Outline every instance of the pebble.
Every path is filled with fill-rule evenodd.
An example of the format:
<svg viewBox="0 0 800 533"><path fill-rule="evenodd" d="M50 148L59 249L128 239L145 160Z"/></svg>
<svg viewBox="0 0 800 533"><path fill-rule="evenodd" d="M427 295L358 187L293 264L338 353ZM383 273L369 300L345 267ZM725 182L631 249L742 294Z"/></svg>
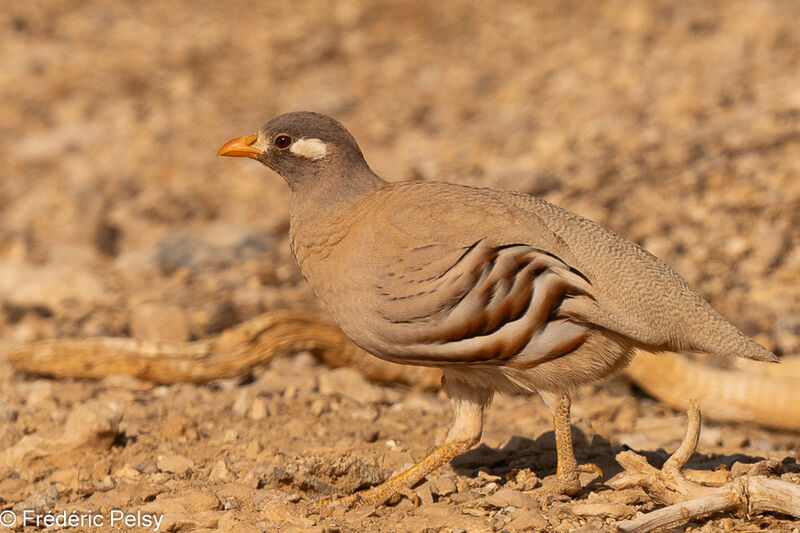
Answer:
<svg viewBox="0 0 800 533"><path fill-rule="evenodd" d="M151 460L147 460L140 463L136 466L136 470L142 474L149 475L154 474L158 472L158 468L155 462Z"/></svg>
<svg viewBox="0 0 800 533"><path fill-rule="evenodd" d="M118 478L122 478L132 480L138 480L141 476L140 472L134 468L128 465L126 465L113 472L114 477Z"/></svg>
<svg viewBox="0 0 800 533"><path fill-rule="evenodd" d="M165 439L171 440L183 435L187 427L190 423L190 420L180 412L176 410L170 410L165 418L159 425L162 434Z"/></svg>
<svg viewBox="0 0 800 533"><path fill-rule="evenodd" d="M65 429L62 441L73 446L92 443L109 447L119 433L119 423L122 415L119 406L112 403L93 400L77 406L72 410L65 424Z"/></svg>
<svg viewBox="0 0 800 533"><path fill-rule="evenodd" d="M59 492L55 484L50 483L46 488L44 494L45 499L50 503L57 501L59 497Z"/></svg>
<svg viewBox="0 0 800 533"><path fill-rule="evenodd" d="M211 471L209 475L209 479L214 481L231 482L235 477L230 471L227 466L224 460L219 460L214 466Z"/></svg>
<svg viewBox="0 0 800 533"><path fill-rule="evenodd" d="M163 495L147 505L142 507L143 512L176 513L198 513L203 511L218 510L221 506L219 499L213 494L204 490L196 489L188 489L181 492L180 496L171 497L168 495ZM153 511L148 510L152 507Z"/></svg>
<svg viewBox="0 0 800 533"><path fill-rule="evenodd" d="M69 469L57 470L50 477L50 481L55 484L60 485L74 491L78 489L80 481L79 480L79 470L75 468L67 468Z"/></svg>
<svg viewBox="0 0 800 533"><path fill-rule="evenodd" d="M366 422L373 422L377 420L379 416L379 410L373 405L367 405L365 406L359 406L348 410L349 416L354 420Z"/></svg>
<svg viewBox="0 0 800 533"><path fill-rule="evenodd" d="M251 386L254 394L267 396L284 393L286 391L289 384L285 376L282 375L270 369L260 374Z"/></svg>
<svg viewBox="0 0 800 533"><path fill-rule="evenodd" d="M366 442L371 443L375 442L378 438L380 433L377 429L366 427L368 426L363 426L360 431L361 438Z"/></svg>
<svg viewBox="0 0 800 533"><path fill-rule="evenodd" d="M159 470L170 473L185 476L194 465L193 461L182 455L173 454L167 455L159 456L156 463Z"/></svg>
<svg viewBox="0 0 800 533"><path fill-rule="evenodd" d="M516 472L514 476L508 482L506 487L524 491L528 491L534 489L542 483L537 476L530 469L526 468Z"/></svg>
<svg viewBox="0 0 800 533"><path fill-rule="evenodd" d="M114 478L110 475L106 475L103 479L102 485L102 489L105 490L111 490L116 487L116 482Z"/></svg>
<svg viewBox="0 0 800 533"><path fill-rule="evenodd" d="M529 509L537 507L536 500L530 496L520 491L507 488L503 488L484 498L481 503L482 506L489 506L498 508L502 508L512 506L518 509Z"/></svg>
<svg viewBox="0 0 800 533"><path fill-rule="evenodd" d="M181 342L190 340L190 324L184 309L175 305L159 303L144 303L134 307L131 313L129 328L131 335L138 340L149 341L177 341Z"/></svg>
<svg viewBox="0 0 800 533"><path fill-rule="evenodd" d="M252 402L250 410L248 414L248 418L255 421L263 420L269 416L269 410L265 401L261 398L256 397Z"/></svg>
<svg viewBox="0 0 800 533"><path fill-rule="evenodd" d="M290 383L286 387L283 392L283 398L287 400L292 400L296 398L298 394L299 390L296 385Z"/></svg>
<svg viewBox="0 0 800 533"><path fill-rule="evenodd" d="M420 499L421 504L433 504L433 497L430 482L426 481L420 485L415 489L415 492Z"/></svg>
<svg viewBox="0 0 800 533"><path fill-rule="evenodd" d="M113 296L97 275L90 270L64 264L51 264L36 266L21 262L5 260L0 260L0 293L5 304L31 309L35 309L51 314L78 302L83 306L92 307L111 303Z"/></svg>
<svg viewBox="0 0 800 533"><path fill-rule="evenodd" d="M227 497L224 504L223 509L227 511L230 510L234 510L240 508L242 502L238 498L234 497Z"/></svg>
<svg viewBox="0 0 800 533"><path fill-rule="evenodd" d="M431 479L430 482L431 492L440 496L446 496L456 492L457 488L455 478L453 475L444 475Z"/></svg>
<svg viewBox="0 0 800 533"><path fill-rule="evenodd" d="M263 449L263 447L259 441L253 439L247 446L245 450L245 454L248 459L256 459Z"/></svg>
<svg viewBox="0 0 800 533"><path fill-rule="evenodd" d="M636 507L623 504L599 503L576 503L571 506L571 510L575 515L582 516L590 516L605 517L617 519L629 517L636 513L637 509Z"/></svg>
<svg viewBox="0 0 800 533"><path fill-rule="evenodd" d="M319 379L319 392L323 394L335 394L340 396L349 398L361 404L378 403L385 401L385 394L381 388L368 382L361 373L352 368L343 367L320 373Z"/></svg>
<svg viewBox="0 0 800 533"><path fill-rule="evenodd" d="M40 380L31 384L25 399L26 406L31 407L50 401L53 397L53 384L48 380Z"/></svg>
<svg viewBox="0 0 800 533"><path fill-rule="evenodd" d="M322 415L331 411L331 403L330 399L324 398L319 398L314 400L309 407L309 411L315 416L318 417Z"/></svg>
<svg viewBox="0 0 800 533"><path fill-rule="evenodd" d="M347 519L355 521L360 521L375 515L376 511L376 507L373 505L365 505L355 509L347 514Z"/></svg>
<svg viewBox="0 0 800 533"><path fill-rule="evenodd" d="M233 414L240 417L245 416L250 406L251 400L251 395L248 389L244 389L239 392L233 404L232 409Z"/></svg>

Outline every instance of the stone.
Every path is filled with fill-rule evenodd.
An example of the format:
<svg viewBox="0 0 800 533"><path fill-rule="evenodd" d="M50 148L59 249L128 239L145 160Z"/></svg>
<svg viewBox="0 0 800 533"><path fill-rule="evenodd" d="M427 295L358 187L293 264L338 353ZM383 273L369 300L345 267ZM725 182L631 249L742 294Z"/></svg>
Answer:
<svg viewBox="0 0 800 533"><path fill-rule="evenodd" d="M176 410L170 410L164 419L159 425L160 431L163 437L168 440L171 440L183 435L186 429L190 423L189 419L180 412Z"/></svg>
<svg viewBox="0 0 800 533"><path fill-rule="evenodd" d="M129 465L126 465L118 469L113 472L113 476L116 478L122 478L130 480L137 480L141 477L141 473L137 470Z"/></svg>
<svg viewBox="0 0 800 533"><path fill-rule="evenodd" d="M248 416L252 420L257 421L264 420L269 415L269 411L266 403L262 398L258 398L258 397L253 399Z"/></svg>
<svg viewBox="0 0 800 533"><path fill-rule="evenodd" d="M253 390L254 394L269 396L283 393L289 384L285 376L271 369L267 369L256 378L255 382L251 384L250 388Z"/></svg>
<svg viewBox="0 0 800 533"><path fill-rule="evenodd" d="M457 492L456 478L452 475L441 475L443 476L436 477L430 480L431 492L440 496L446 496L451 494Z"/></svg>
<svg viewBox="0 0 800 533"><path fill-rule="evenodd" d="M623 504L599 503L576 503L571 506L571 511L578 516L589 516L604 517L616 519L626 518L632 516L637 511L636 507Z"/></svg>
<svg viewBox="0 0 800 533"><path fill-rule="evenodd" d="M162 512L168 512L167 509L171 509L175 512L192 513L204 511L217 510L221 509L221 504L219 500L213 493L198 489L188 489L181 492L181 496L172 496L165 494L159 495L154 501L143 508L157 510L162 507Z"/></svg>
<svg viewBox="0 0 800 533"><path fill-rule="evenodd" d="M421 504L433 504L433 497L430 485L430 482L426 481L414 489L416 494L420 499Z"/></svg>
<svg viewBox="0 0 800 533"><path fill-rule="evenodd" d="M231 482L235 477L230 471L227 466L224 460L219 460L214 466L211 471L209 475L209 479L214 481Z"/></svg>
<svg viewBox="0 0 800 533"><path fill-rule="evenodd" d="M536 474L532 472L528 467L515 472L513 476L509 474L509 481L506 486L508 488L515 489L521 491L528 491L533 489L540 485L541 482Z"/></svg>
<svg viewBox="0 0 800 533"><path fill-rule="evenodd" d="M342 367L321 373L319 379L319 392L323 394L335 394L340 396L349 398L361 404L376 403L383 402L385 398L385 394L381 388L366 381L362 374L353 368Z"/></svg>
<svg viewBox="0 0 800 533"><path fill-rule="evenodd" d="M168 455L159 456L157 460L157 466L161 471L184 476L188 473L188 471L194 467L193 461L183 455L174 454Z"/></svg>
<svg viewBox="0 0 800 533"><path fill-rule="evenodd" d="M239 417L243 417L247 412L250 406L251 402L251 397L250 393L248 389L244 389L239 392L232 406L232 410L233 414Z"/></svg>
<svg viewBox="0 0 800 533"><path fill-rule="evenodd" d="M40 380L31 384L25 399L26 406L31 407L48 402L53 399L53 384L48 380Z"/></svg>
<svg viewBox="0 0 800 533"><path fill-rule="evenodd" d="M196 270L223 265L242 257L261 257L274 247L272 236L269 232L257 226L239 225L226 222L213 222L187 231L171 233L165 236L157 243L155 253L155 262L163 273L169 275L182 268Z"/></svg>
<svg viewBox="0 0 800 533"><path fill-rule="evenodd" d="M536 500L530 496L520 491L507 488L503 488L484 498L480 505L485 506L489 506L498 508L502 508L512 506L518 509L529 509L537 507Z"/></svg>
<svg viewBox="0 0 800 533"><path fill-rule="evenodd" d="M73 309L76 302L80 302L81 306L98 306L112 303L113 296L106 286L93 272L76 266L63 264L36 266L16 261L0 260L0 291L5 305L23 309L33 309L40 313L50 314L69 307L71 302Z"/></svg>
<svg viewBox="0 0 800 533"><path fill-rule="evenodd" d="M174 305L158 303L144 303L133 307L129 327L131 335L138 340L149 341L188 341L190 337L190 326L188 318L184 310L180 307Z"/></svg>

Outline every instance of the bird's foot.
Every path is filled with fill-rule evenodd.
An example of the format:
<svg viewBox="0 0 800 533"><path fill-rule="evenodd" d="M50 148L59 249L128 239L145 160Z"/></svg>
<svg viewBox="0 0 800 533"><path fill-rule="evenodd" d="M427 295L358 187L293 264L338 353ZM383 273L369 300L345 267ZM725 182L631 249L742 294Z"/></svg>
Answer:
<svg viewBox="0 0 800 533"><path fill-rule="evenodd" d="M389 502L399 496L404 496L412 501L414 508L418 507L420 503L420 498L412 488L406 485L405 480L399 479L398 475L375 487L363 490L347 496L330 500L317 500L316 505L324 505L341 506L347 509L354 509L366 505L379 506Z"/></svg>
<svg viewBox="0 0 800 533"><path fill-rule="evenodd" d="M557 482L550 488L549 492L556 494L561 494L569 496L576 496L582 489L579 477L580 474L585 473L594 474L599 477L603 475L602 469L598 466L592 463L585 463L587 464L578 465L573 469L566 471L562 471L557 474Z"/></svg>
<svg viewBox="0 0 800 533"><path fill-rule="evenodd" d="M363 505L373 505L377 507L386 503L397 496L406 496L414 503L414 507L418 506L420 502L419 498L412 488L429 474L454 457L467 450L474 444L474 440L451 442L439 447L421 461L410 468L396 475L379 485L341 498L330 500L318 500L317 505L341 505L347 508L353 508Z"/></svg>

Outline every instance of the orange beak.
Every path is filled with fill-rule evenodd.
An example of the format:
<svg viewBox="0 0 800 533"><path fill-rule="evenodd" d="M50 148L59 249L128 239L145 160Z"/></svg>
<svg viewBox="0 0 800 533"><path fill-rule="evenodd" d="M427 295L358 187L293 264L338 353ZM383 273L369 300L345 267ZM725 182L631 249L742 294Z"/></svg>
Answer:
<svg viewBox="0 0 800 533"><path fill-rule="evenodd" d="M264 152L251 146L257 139L258 134L254 134L243 137L234 138L223 145L217 153L218 156L246 157L255 158Z"/></svg>

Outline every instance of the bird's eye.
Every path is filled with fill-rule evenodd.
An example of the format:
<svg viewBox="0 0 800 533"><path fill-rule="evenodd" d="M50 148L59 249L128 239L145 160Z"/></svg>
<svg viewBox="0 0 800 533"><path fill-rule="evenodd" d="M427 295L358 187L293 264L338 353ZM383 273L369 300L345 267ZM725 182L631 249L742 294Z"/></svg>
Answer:
<svg viewBox="0 0 800 533"><path fill-rule="evenodd" d="M291 145L292 141L292 137L282 134L281 135L277 135L274 139L273 143L275 147L281 150L287 149Z"/></svg>

